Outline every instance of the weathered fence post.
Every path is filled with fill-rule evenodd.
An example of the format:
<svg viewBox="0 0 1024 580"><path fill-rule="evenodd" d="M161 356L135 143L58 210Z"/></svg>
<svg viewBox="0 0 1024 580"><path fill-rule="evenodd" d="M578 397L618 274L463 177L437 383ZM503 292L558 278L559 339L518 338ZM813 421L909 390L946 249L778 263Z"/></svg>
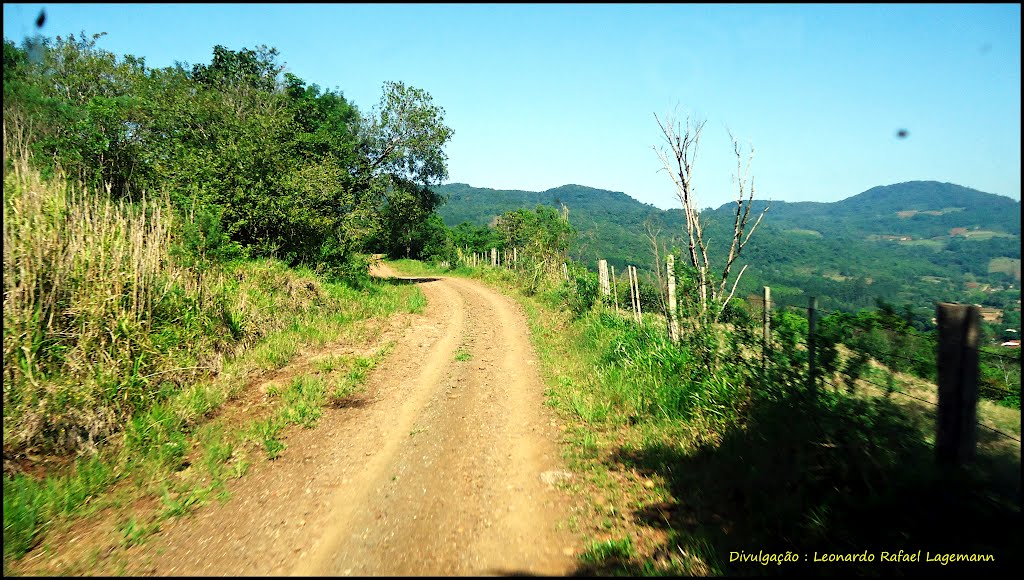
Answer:
<svg viewBox="0 0 1024 580"><path fill-rule="evenodd" d="M631 306L633 313L635 319L636 317L636 301L637 303L635 288L633 282L633 266L629 265L631 266L627 266L627 276L629 284L631 304Z"/></svg>
<svg viewBox="0 0 1024 580"><path fill-rule="evenodd" d="M631 295L637 324L641 324L642 320L642 315L640 301L640 297L636 267L632 265L628 267L630 273Z"/></svg>
<svg viewBox="0 0 1024 580"><path fill-rule="evenodd" d="M600 259L598 262L598 270L600 291L602 296L608 296L610 293L610 288L608 274L608 264L606 260Z"/></svg>
<svg viewBox="0 0 1024 580"><path fill-rule="evenodd" d="M817 297L811 296L809 299L808 320L809 326L808 339L808 388L811 393L815 392L817 387L816 349L817 303Z"/></svg>
<svg viewBox="0 0 1024 580"><path fill-rule="evenodd" d="M676 294L674 270L674 256L670 253L666 258L667 281L668 289L669 333L670 340L674 343L679 342L680 337L677 316Z"/></svg>
<svg viewBox="0 0 1024 580"><path fill-rule="evenodd" d="M611 270L611 274L612 292L613 293L616 312L618 315L619 311L619 306L617 293L615 273L614 265L610 266Z"/></svg>
<svg viewBox="0 0 1024 580"><path fill-rule="evenodd" d="M637 324L643 323L643 311L640 306L640 278L637 274L637 266L633 266L633 285L637 290Z"/></svg>
<svg viewBox="0 0 1024 580"><path fill-rule="evenodd" d="M491 266L496 268L497 264L497 252L496 248L492 248L491 251Z"/></svg>
<svg viewBox="0 0 1024 580"><path fill-rule="evenodd" d="M973 305L938 303L937 308L937 322L939 334L938 355L938 406L936 448L937 461L942 465L958 466L973 460L975 456L976 438L976 410L978 395L979 361L979 329L980 309Z"/></svg>

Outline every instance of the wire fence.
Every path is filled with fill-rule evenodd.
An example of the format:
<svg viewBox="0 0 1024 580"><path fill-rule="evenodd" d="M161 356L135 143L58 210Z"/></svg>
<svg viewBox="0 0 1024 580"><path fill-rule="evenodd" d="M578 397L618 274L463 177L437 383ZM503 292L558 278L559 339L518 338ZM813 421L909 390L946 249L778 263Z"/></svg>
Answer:
<svg viewBox="0 0 1024 580"><path fill-rule="evenodd" d="M859 372L851 378L873 386L887 393L893 393L938 408L938 402L902 390L903 384L897 389L897 373L908 371L914 376L929 383L934 383L941 372L939 368L940 338L937 331L930 333L920 331L894 313L883 311L867 317L816 307L816 300L812 297L806 307L789 304L781 305L776 311L798 313L808 318L807 337L792 336L793 329L783 330L776 322L779 317L765 312L766 305L771 308L770 294L767 287L765 297L753 298L749 301L753 316L760 315L768 334L761 339L762 348L770 348L773 337L785 334L786 344L808 350L806 365L808 376L815 375L813 349L816 345L815 326L819 329L831 319L839 318L847 336L846 347L879 361L889 378L888 384L882 384ZM973 351L979 364L979 375L975 386L979 395L996 402L1008 399L1020 401L1020 353L1001 352L987 348L977 348ZM859 334L863 336L879 330L889 335L888 346L860 351L856 340L850 340ZM975 419L976 425L1004 438L1020 443L1020 438ZM839 388L832 381L822 378L823 382L835 388ZM934 396L939 397L937 384ZM1017 389L1011 387L1016 382Z"/></svg>
<svg viewBox="0 0 1024 580"><path fill-rule="evenodd" d="M764 322L766 335L752 344L753 348L770 349L773 343L772 336L782 331L775 323L778 317L767 312L765 307L781 312L798 312L807 315L808 325L805 337L788 328L787 343L806 351L807 360L803 361L809 378L816 376L815 358L819 337L814 332L814 320L819 328L831 317L847 317L846 330L855 336L880 330L890 333L893 340L889 348L872 350L843 342L847 348L878 361L889 374L889 384L881 384L866 376L851 377L889 392L939 408L939 403L896 389L896 373L908 371L923 381L933 382L940 372L939 363L940 338L937 332L929 333L917 329L895 312L883 310L871 316L858 318L859 314L817 307L813 297L807 306L785 304L773 309L770 298L751 297L747 302L753 323L759 314ZM975 347L974 352L978 360L994 364L1007 385L1011 384L1012 374L1016 372L1016 379L1019 386L1020 369L1006 368L1006 364L1021 363L1021 355ZM989 376L983 377L979 374L976 391L987 398L999 401L1016 396L1019 407L1020 389L1002 388L992 383L997 379L989 368ZM976 420L977 425L1020 444L1019 438ZM475 260L479 265L489 264L488 255L484 254ZM769 358L766 351L762 351L762 360ZM826 383L838 389L830 380L822 379ZM922 350L922 343L927 344L927 350ZM906 364L894 365L895 360Z"/></svg>
<svg viewBox="0 0 1024 580"><path fill-rule="evenodd" d="M864 333L879 329L891 334L894 342L881 352L871 351L863 353L884 363L889 374L889 384L881 384L866 376L852 377L890 393L894 393L939 408L938 402L923 398L896 388L896 371L891 363L897 361L908 363L918 377L929 382L939 374L940 337L936 334L928 334L917 331L908 323L892 320L895 314L883 312L880 316L855 321L854 329ZM980 348L975 348L974 352L979 363L983 362L1003 373L1002 380L1006 383L1006 388L991 384L999 378L993 377L991 367L987 378L980 371L976 385L977 393L989 399L997 401L1015 396L1019 406L1021 390L1009 388L1016 371L1016 384L1020 384L1020 355ZM806 339L797 339L795 343L809 349L815 342L811 320L817 319L819 326L822 318L838 314L832 311L812 307L816 301L811 297L808 307L785 306L782 310L806 313L808 320L808 335ZM927 342L929 358L915 357L897 351L901 346L905 348L913 342ZM975 424L1002 437L1020 443L1020 438L976 420ZM808 355L808 375L814 375L813 356ZM767 321L764 310L766 302L763 298L760 302L762 316ZM932 376L920 376L922 365L924 371ZM834 388L839 388L831 381L823 380ZM1019 365L1014 369L1005 366L1014 364ZM768 344L770 337L765 337L764 344ZM846 316L854 316L847 313L841 313Z"/></svg>
<svg viewBox="0 0 1024 580"><path fill-rule="evenodd" d="M883 385L865 378L858 379L879 388L885 389L887 393L894 393L938 408L937 402L921 398L906 392L894 389L887 385ZM1014 441L1020 444L1022 440L1012 435L999 430L977 420L975 424L1003 437ZM825 378L823 382L836 389L842 388Z"/></svg>

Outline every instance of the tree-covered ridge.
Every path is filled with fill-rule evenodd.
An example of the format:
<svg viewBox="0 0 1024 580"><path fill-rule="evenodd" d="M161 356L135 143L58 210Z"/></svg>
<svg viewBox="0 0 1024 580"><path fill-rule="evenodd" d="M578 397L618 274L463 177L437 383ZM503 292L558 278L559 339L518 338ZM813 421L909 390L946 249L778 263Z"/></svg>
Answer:
<svg viewBox="0 0 1024 580"><path fill-rule="evenodd" d="M760 201L758 205L771 204L774 224L785 229L814 230L826 236L854 238L867 238L873 236L890 236L923 239L948 236L953 228L963 228L968 231L983 230L1016 235L1020 234L1020 202L1004 196L986 193L954 184L931 181L915 181L885 186L878 186L835 203L806 202ZM715 211L720 212L728 210L730 204L726 204Z"/></svg>
<svg viewBox="0 0 1024 580"><path fill-rule="evenodd" d="M767 203L771 206L757 235L752 239L740 263L749 265L736 295L758 294L762 286L772 286L774 299L781 304L805 305L809 296L817 296L822 309L851 311L874 306L879 299L898 304L912 304L922 324L931 320L934 300L976 303L1004 310L1010 326L1019 326L1019 276L990 270L993 260L1003 259L1020 265L1020 201L955 185L935 182L914 182L878 187L835 203L755 201L754 212ZM622 193L571 185L540 192L511 191L475 188L465 184L444 184L433 189L448 199L437 211L449 226L465 222L486 226L503 212L539 204L556 207L563 202L569 209L570 222L581 232L571 250L572 256L594 268L597 259L604 258L620 272L627 263L651 271L654 259L647 231L659 232L659 243L679 248L685 225L682 209L662 210L635 200ZM709 239L729 240L733 203L703 211ZM724 250L712 244L711 254Z"/></svg>

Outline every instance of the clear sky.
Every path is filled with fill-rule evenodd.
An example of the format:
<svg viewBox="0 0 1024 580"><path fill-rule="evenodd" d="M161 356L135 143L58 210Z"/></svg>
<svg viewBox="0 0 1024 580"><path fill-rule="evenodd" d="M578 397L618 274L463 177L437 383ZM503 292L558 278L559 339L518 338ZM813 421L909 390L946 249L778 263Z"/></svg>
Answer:
<svg viewBox="0 0 1024 580"><path fill-rule="evenodd" d="M725 128L756 150L753 166L757 198L791 201L837 201L876 186L915 180L938 180L1021 199L1021 5L920 5L457 4L3 4L4 37L19 42L32 32L41 7L46 9L45 36L108 32L98 46L115 53L142 56L150 67L210 61L216 43L234 50L265 44L277 48L286 70L322 87L338 89L366 113L378 103L384 81L397 80L430 92L455 134L448 147L450 181L484 187L538 191L571 183L618 191L663 208L678 207L671 182L652 148L662 138L654 117L675 110L707 120L695 169L697 192L702 208L734 200L736 163Z"/></svg>

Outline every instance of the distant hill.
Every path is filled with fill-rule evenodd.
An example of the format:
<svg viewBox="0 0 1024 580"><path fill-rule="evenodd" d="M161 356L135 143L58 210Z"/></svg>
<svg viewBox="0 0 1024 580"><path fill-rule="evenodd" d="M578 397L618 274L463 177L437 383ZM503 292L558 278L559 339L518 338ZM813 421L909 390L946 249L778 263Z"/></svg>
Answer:
<svg viewBox="0 0 1024 580"><path fill-rule="evenodd" d="M948 236L953 228L993 231L1020 236L1020 202L1007 197L979 191L954 184L929 181L915 181L876 187L835 203L801 202L772 202L770 212L775 225L784 229L794 228L819 231L824 235L863 238L874 236L892 236L918 239ZM731 204L724 204L716 212L732 212Z"/></svg>
<svg viewBox="0 0 1024 580"><path fill-rule="evenodd" d="M740 289L749 293L769 284L782 302L805 303L807 294L817 295L833 307L872 306L876 296L900 303L913 302L928 306L933 300L998 302L995 291L1015 283L1019 299L1020 201L953 184L930 181L916 181L877 187L833 203L774 201L744 255L750 265ZM645 220L660 226L662 242L686 233L682 209L663 210L617 192L570 184L540 192L486 189L453 182L434 189L448 199L438 212L449 227L465 221L480 225L490 224L500 213L523 207L567 205L570 219L581 235L573 256L593 267L599 257L606 259L620 271L626 263L650 270L652 261L650 243L645 235ZM731 236L733 204L728 203L716 209L704 211L713 265L718 266ZM987 294L966 292L970 286L987 289Z"/></svg>

